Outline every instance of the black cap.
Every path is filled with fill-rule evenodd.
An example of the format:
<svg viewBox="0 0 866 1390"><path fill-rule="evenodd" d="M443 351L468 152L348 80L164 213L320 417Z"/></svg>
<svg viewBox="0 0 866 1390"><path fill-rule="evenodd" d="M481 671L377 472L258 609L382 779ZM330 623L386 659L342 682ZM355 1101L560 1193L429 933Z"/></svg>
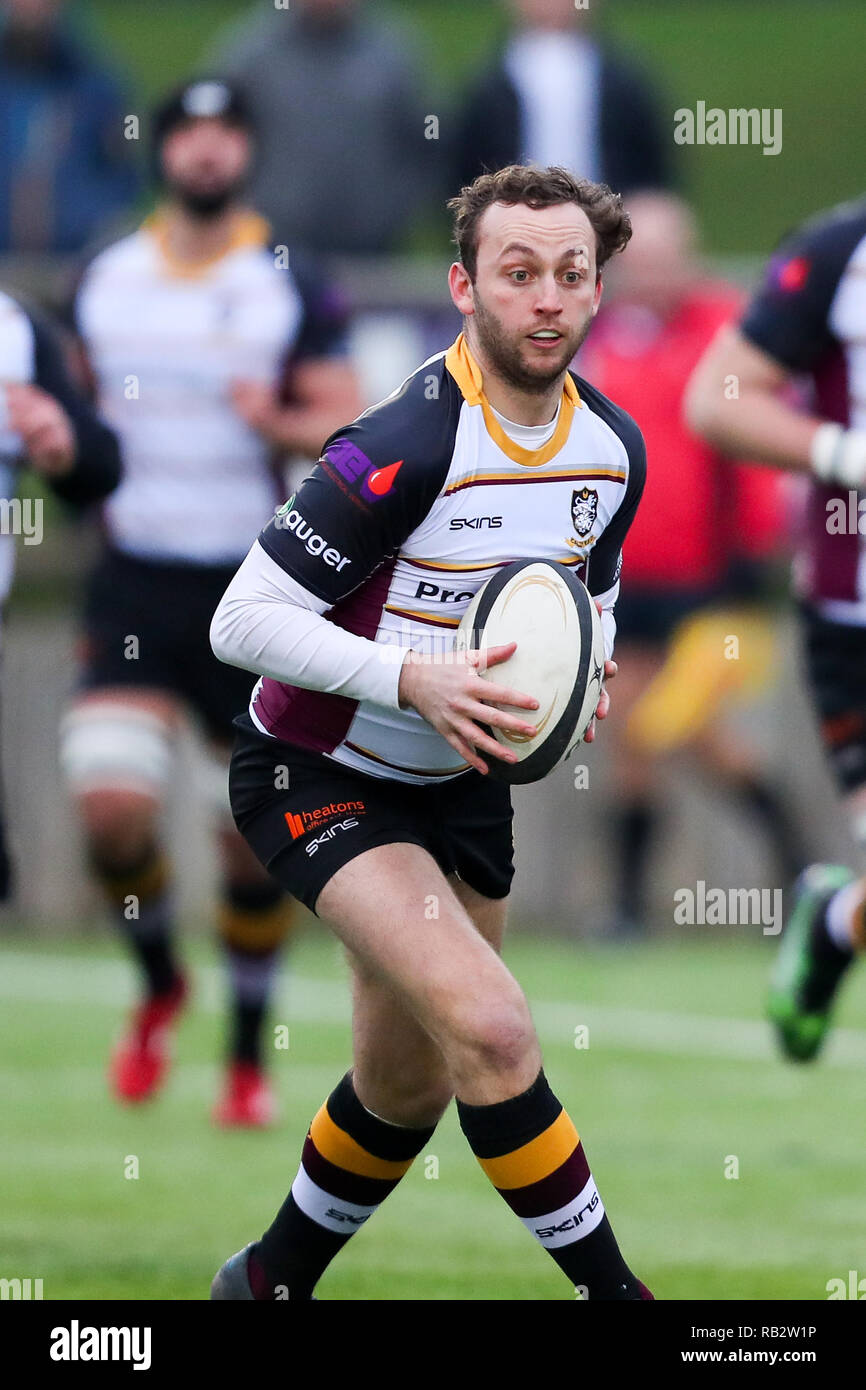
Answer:
<svg viewBox="0 0 866 1390"><path fill-rule="evenodd" d="M167 135L186 121L208 118L216 118L243 129L254 135L254 123L250 112L238 89L222 78L202 78L186 84L166 98L153 114L153 145L157 151Z"/></svg>

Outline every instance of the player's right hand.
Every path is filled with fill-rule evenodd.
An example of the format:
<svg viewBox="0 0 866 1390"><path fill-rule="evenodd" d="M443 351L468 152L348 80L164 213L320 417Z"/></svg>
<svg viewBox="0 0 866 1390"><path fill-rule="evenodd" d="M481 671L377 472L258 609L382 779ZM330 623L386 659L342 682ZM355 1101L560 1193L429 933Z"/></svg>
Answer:
<svg viewBox="0 0 866 1390"><path fill-rule="evenodd" d="M437 656L422 656L410 651L403 663L398 690L400 706L413 708L427 720L469 764L483 774L490 771L480 752L510 763L517 762L517 757L483 730L482 724L534 736L536 727L495 707L501 705L537 710L538 702L535 698L492 683L478 675L478 667L489 668L508 660L516 649L516 642L479 652L454 652Z"/></svg>

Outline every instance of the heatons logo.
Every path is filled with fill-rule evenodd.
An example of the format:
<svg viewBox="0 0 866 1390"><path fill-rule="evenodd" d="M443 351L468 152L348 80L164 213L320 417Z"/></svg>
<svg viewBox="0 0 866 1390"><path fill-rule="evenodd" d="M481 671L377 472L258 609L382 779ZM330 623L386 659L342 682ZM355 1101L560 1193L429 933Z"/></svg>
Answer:
<svg viewBox="0 0 866 1390"><path fill-rule="evenodd" d="M356 484L360 481L360 497L369 503L373 503L385 496L391 491L395 479L403 463L402 459L384 467L377 467L355 443L347 439L340 439L331 444L322 462L328 464L348 483Z"/></svg>
<svg viewBox="0 0 866 1390"><path fill-rule="evenodd" d="M299 813L285 812L285 818L293 839L297 840L306 834L308 830L319 827L327 821L337 816L364 814L366 810L364 801L345 801L328 805L311 811L303 811Z"/></svg>

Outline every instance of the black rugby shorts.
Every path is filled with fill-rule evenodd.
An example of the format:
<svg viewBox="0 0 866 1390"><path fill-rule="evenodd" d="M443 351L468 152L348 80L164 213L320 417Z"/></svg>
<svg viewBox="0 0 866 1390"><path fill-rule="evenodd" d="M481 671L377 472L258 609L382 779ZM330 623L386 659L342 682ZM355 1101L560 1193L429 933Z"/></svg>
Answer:
<svg viewBox="0 0 866 1390"><path fill-rule="evenodd" d="M482 895L497 900L508 895L513 874L512 810L509 787L471 770L439 785L412 785L366 775L322 755L262 734L245 713L235 720L236 739L229 776L231 806L236 824L260 860L283 887L314 912L321 889L342 866L371 848L397 842L414 842L428 851L445 874L453 873Z"/></svg>

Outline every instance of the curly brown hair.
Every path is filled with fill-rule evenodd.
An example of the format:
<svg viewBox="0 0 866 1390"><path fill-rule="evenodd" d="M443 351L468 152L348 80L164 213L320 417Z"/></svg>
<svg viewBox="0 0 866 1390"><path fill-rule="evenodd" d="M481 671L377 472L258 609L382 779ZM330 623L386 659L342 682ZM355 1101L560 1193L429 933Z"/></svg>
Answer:
<svg viewBox="0 0 866 1390"><path fill-rule="evenodd" d="M462 264L473 282L477 273L478 224L485 210L494 203L511 205L524 204L534 209L572 202L583 209L595 232L597 274L613 255L624 250L632 234L631 222L620 194L614 193L608 185L576 177L564 168L514 164L494 172L481 174L472 184L463 187L459 195L449 200L447 205L454 217L454 238Z"/></svg>

